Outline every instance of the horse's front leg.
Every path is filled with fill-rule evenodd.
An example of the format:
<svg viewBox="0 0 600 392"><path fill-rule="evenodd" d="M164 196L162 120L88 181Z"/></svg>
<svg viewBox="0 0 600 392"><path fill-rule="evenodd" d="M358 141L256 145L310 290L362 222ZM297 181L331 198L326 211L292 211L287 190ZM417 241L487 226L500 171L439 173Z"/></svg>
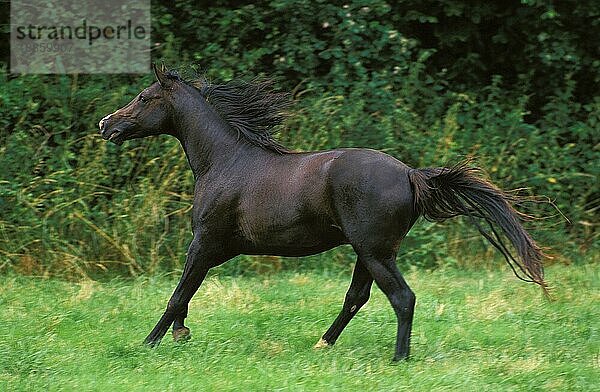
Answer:
<svg viewBox="0 0 600 392"><path fill-rule="evenodd" d="M206 276L209 269L224 262L229 259L218 252L208 252L200 240L195 237L189 248L183 274L168 303L167 308L154 328L146 338L144 342L151 346L157 346L173 323L173 335L176 340L186 340L189 336L189 330L183 323L186 316L187 316L188 304Z"/></svg>

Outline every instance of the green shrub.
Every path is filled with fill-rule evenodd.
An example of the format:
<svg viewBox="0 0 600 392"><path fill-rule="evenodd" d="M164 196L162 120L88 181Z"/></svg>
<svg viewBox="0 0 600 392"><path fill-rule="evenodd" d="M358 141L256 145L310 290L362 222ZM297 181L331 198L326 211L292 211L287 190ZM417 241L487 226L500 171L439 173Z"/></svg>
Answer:
<svg viewBox="0 0 600 392"><path fill-rule="evenodd" d="M223 0L201 10L191 1L153 3L155 61L178 65L193 64L196 69L217 80L260 74L275 77L282 89L293 90L297 101L296 112L278 138L287 146L305 151L348 146L380 149L415 167L449 165L471 156L488 172L491 179L505 189L527 187L526 194L548 196L571 222L557 216L531 224L536 237L563 260L576 260L580 252L598 253L598 169L600 137L600 98L597 93L598 65L589 52L597 37L588 31L598 24L590 20L599 11L589 3L565 2L555 7L543 1L471 6L461 1L348 2L345 6L324 2L281 0L243 5ZM134 274L181 267L190 235L189 219L193 180L178 142L167 137L135 141L118 148L101 140L97 133L97 120L121 106L152 80L150 75L139 78L123 75L59 75L53 76L9 75L4 67L0 71L0 270L11 269L26 273L80 276L101 273ZM474 230L460 220L439 225L419 221L405 241L398 259L406 265L433 268L442 265L463 265L466 259L494 259L492 250ZM227 273L298 268L348 268L354 257L348 248L303 260L241 257L221 270ZM557 214L546 205L530 204L530 210L539 215ZM515 31L521 34L518 42L511 39Z"/></svg>

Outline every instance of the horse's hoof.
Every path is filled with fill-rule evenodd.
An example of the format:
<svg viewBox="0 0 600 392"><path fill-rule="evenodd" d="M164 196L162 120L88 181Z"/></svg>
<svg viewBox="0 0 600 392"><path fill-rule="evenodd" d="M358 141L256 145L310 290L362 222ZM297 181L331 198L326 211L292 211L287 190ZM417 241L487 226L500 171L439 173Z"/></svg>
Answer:
<svg viewBox="0 0 600 392"><path fill-rule="evenodd" d="M191 337L190 329L186 327L182 327L177 329L172 332L174 342L184 342L188 341Z"/></svg>
<svg viewBox="0 0 600 392"><path fill-rule="evenodd" d="M331 346L330 345L327 341L322 338L314 345L313 349L319 349L327 347Z"/></svg>

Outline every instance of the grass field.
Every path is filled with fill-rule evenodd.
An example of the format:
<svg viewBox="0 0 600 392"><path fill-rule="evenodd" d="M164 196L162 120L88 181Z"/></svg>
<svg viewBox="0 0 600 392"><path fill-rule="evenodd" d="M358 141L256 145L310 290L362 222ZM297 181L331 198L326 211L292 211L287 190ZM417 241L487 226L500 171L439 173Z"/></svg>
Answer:
<svg viewBox="0 0 600 392"><path fill-rule="evenodd" d="M507 272L449 270L432 272L417 270L405 275L417 295L417 309L412 338L412 357L408 362L391 363L396 325L392 310L379 290L375 288L370 302L361 310L332 348L317 350L311 348L339 312L350 275L297 274L285 273L261 277L209 277L191 303L188 322L194 336L187 344L175 344L168 335L158 349L149 349L140 344L159 317L176 282L174 276L143 277L135 280L87 281L73 283L60 280L13 276L0 276L0 390L220 391L235 390L356 390L411 391L452 390L474 391L521 390L591 391L600 389L600 282L597 265L549 267L547 274L554 287L554 301L547 302L535 286L519 282Z"/></svg>

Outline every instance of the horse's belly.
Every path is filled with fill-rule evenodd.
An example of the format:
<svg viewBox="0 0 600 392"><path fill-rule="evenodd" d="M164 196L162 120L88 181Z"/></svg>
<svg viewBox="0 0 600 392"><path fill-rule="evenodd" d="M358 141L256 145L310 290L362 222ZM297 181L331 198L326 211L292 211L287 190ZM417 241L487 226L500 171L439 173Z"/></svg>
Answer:
<svg viewBox="0 0 600 392"><path fill-rule="evenodd" d="M241 253L250 254L272 255L283 256L304 256L319 253L348 242L339 228L334 226L325 228L301 226L296 227L280 228L274 227L260 233L256 233L246 240Z"/></svg>

